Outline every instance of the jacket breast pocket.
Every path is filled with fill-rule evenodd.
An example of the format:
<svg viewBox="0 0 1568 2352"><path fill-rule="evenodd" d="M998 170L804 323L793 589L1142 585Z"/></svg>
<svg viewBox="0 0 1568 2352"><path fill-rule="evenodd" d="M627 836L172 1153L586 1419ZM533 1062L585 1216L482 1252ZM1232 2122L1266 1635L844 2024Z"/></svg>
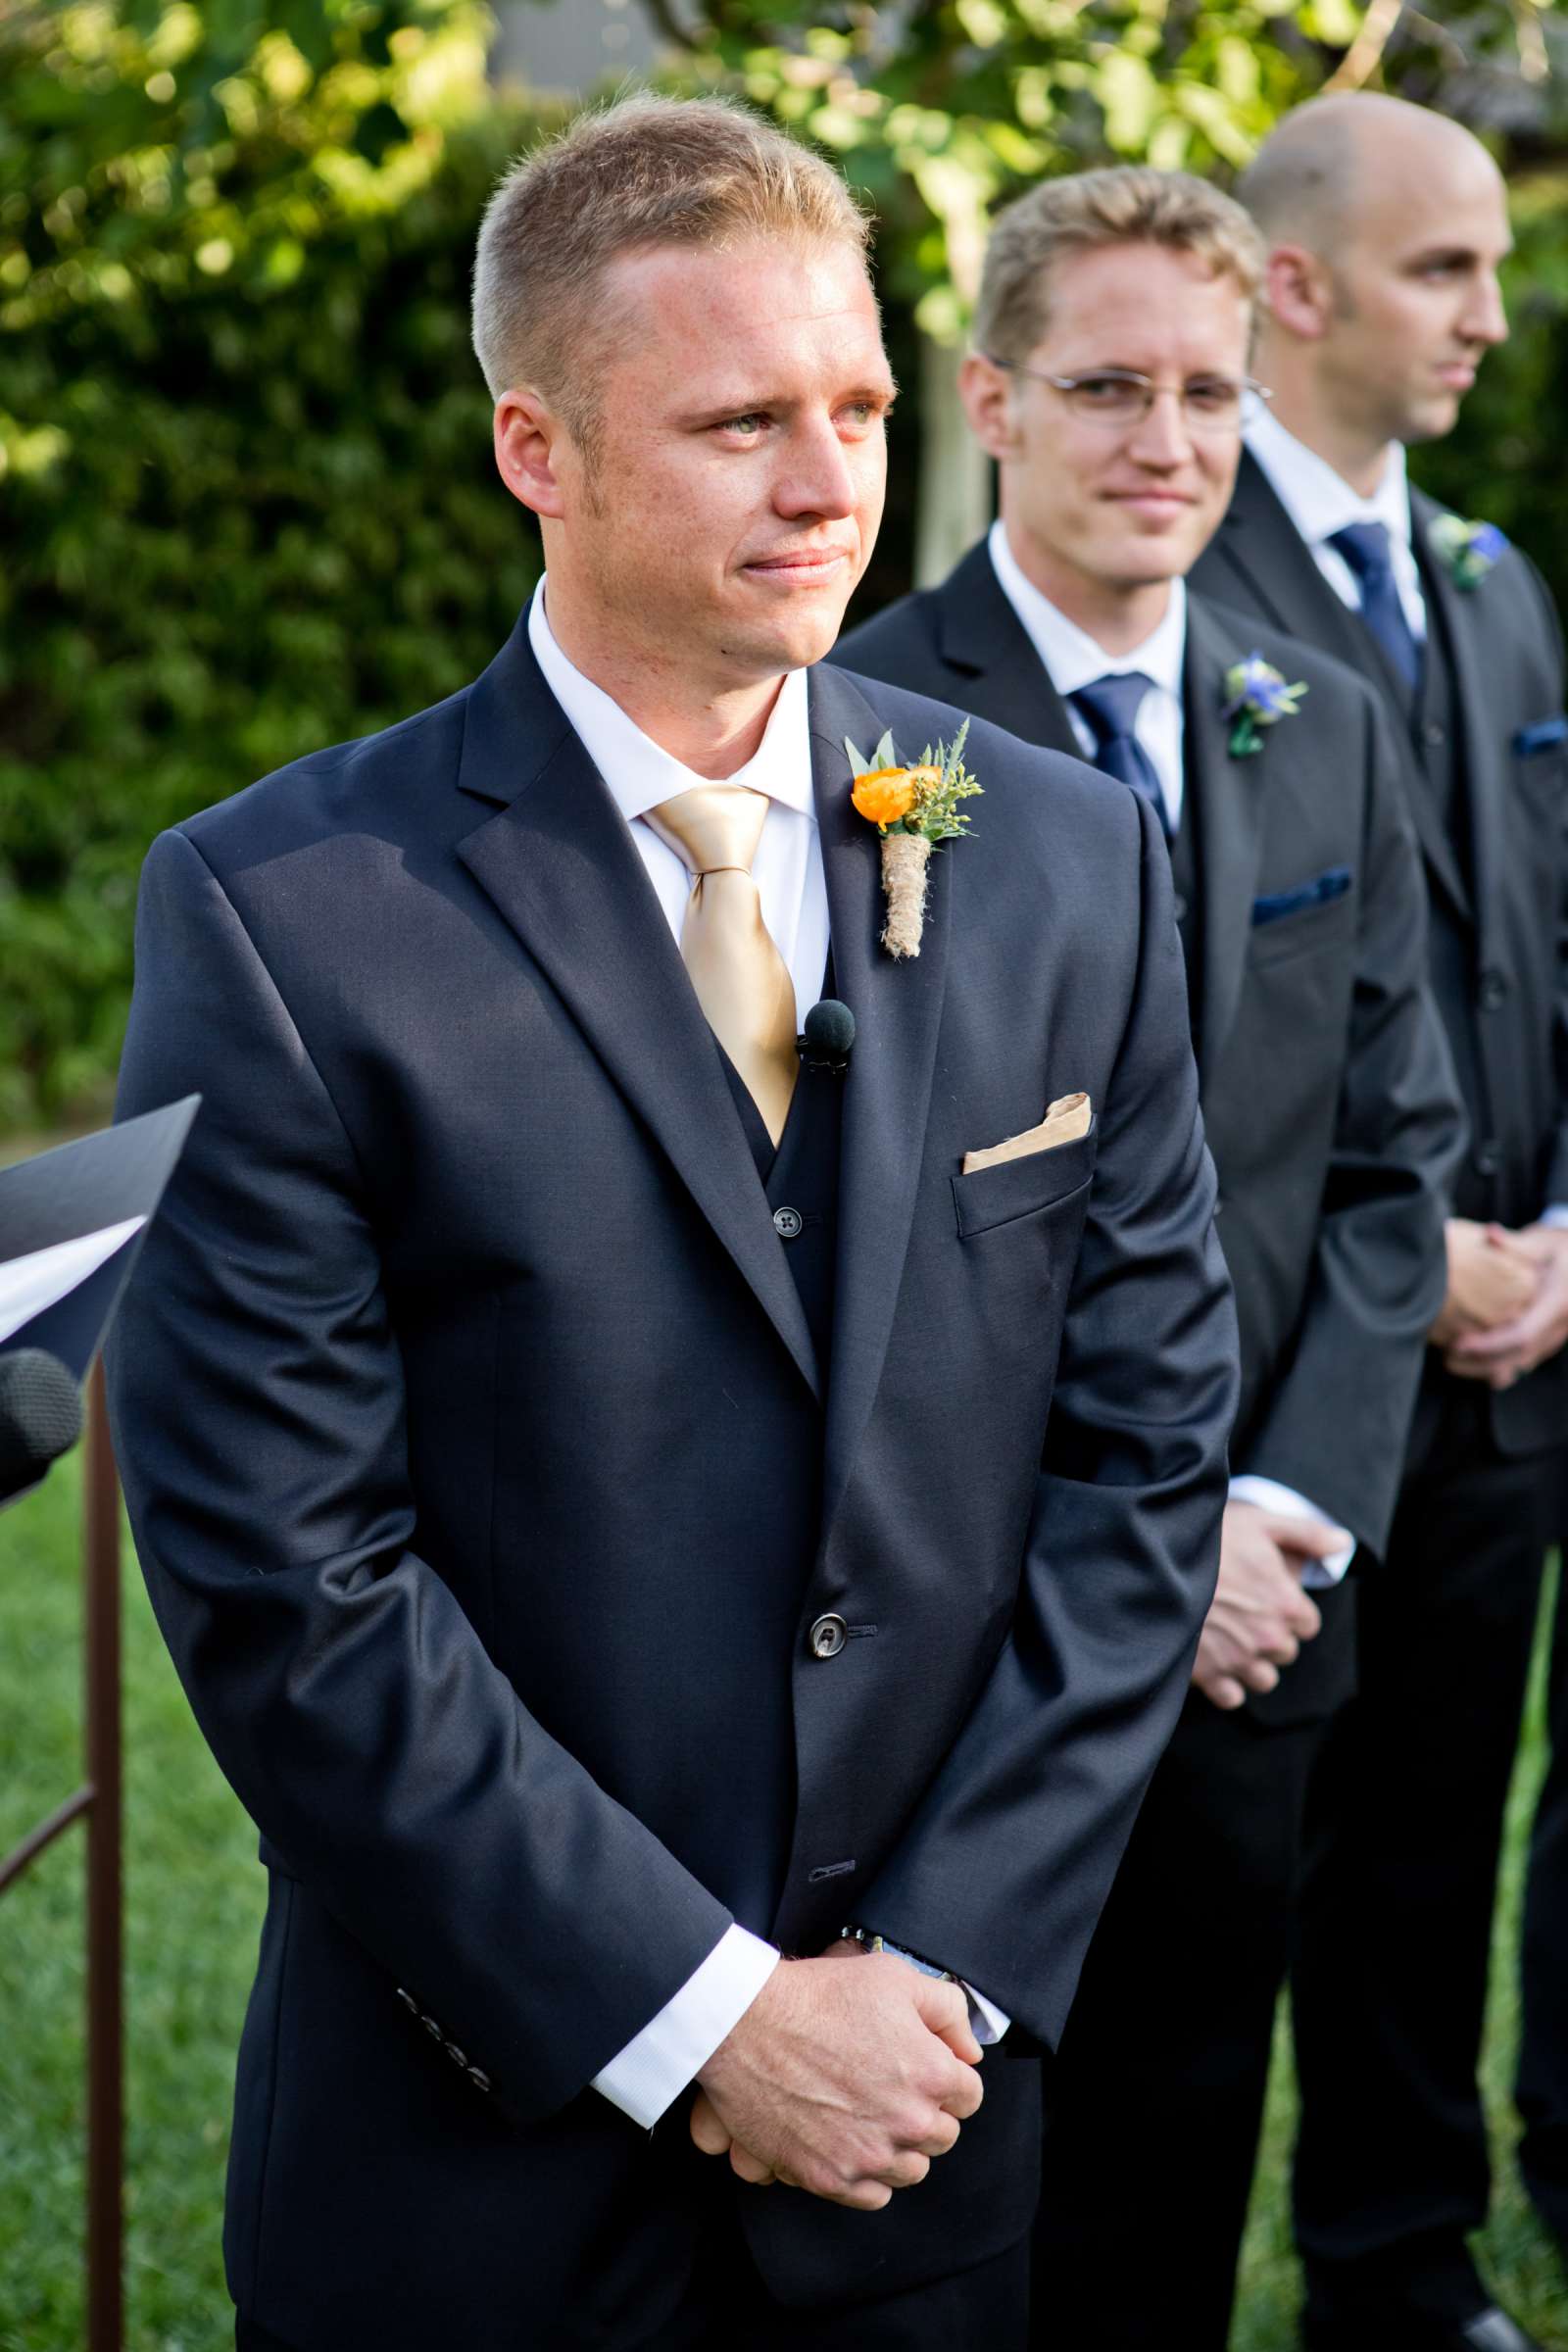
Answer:
<svg viewBox="0 0 1568 2352"><path fill-rule="evenodd" d="M1554 752L1561 756L1568 741L1568 714L1558 713L1520 727L1514 734L1511 746L1516 757L1522 760L1537 759Z"/></svg>
<svg viewBox="0 0 1568 2352"><path fill-rule="evenodd" d="M1336 868L1308 884L1254 901L1248 959L1254 970L1343 940L1352 923L1354 904L1353 877L1348 868Z"/></svg>
<svg viewBox="0 0 1568 2352"><path fill-rule="evenodd" d="M951 1178L959 1238L967 1240L986 1232L1044 1218L1063 1207L1086 1190L1092 1176L1098 1145L1098 1114L1084 1135L1069 1142L1000 1164Z"/></svg>
<svg viewBox="0 0 1568 2352"><path fill-rule="evenodd" d="M1568 715L1556 714L1517 728L1511 740L1515 777L1531 803L1555 814L1568 775Z"/></svg>

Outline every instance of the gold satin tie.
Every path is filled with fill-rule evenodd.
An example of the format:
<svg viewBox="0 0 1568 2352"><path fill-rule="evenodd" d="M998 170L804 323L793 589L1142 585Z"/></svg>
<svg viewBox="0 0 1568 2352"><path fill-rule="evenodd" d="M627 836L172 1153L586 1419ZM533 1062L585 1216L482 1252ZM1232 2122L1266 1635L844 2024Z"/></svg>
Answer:
<svg viewBox="0 0 1568 2352"><path fill-rule="evenodd" d="M679 938L681 954L703 1013L751 1094L775 1145L780 1142L799 1071L794 990L789 971L763 921L759 890L750 873L767 812L768 798L744 786L715 782L697 787L644 812L646 822L683 861L694 880Z"/></svg>

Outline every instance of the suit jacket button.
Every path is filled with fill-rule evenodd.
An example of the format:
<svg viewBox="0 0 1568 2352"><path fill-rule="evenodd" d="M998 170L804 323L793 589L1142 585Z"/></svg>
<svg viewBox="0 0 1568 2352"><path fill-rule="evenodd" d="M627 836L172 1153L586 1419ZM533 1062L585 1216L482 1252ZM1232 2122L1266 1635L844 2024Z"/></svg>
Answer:
<svg viewBox="0 0 1568 2352"><path fill-rule="evenodd" d="M845 1621L837 1613L825 1613L817 1618L810 1627L808 1640L810 1652L817 1660L826 1660L835 1657L844 1647L847 1630Z"/></svg>
<svg viewBox="0 0 1568 2352"><path fill-rule="evenodd" d="M1473 1156L1475 1168L1480 1175L1489 1178L1495 1176L1501 1168L1502 1154L1500 1147L1494 1140L1487 1139L1478 1146Z"/></svg>
<svg viewBox="0 0 1568 2352"><path fill-rule="evenodd" d="M1426 722L1422 728L1423 739L1429 747L1440 748L1446 740L1446 729L1442 722L1434 719Z"/></svg>
<svg viewBox="0 0 1568 2352"><path fill-rule="evenodd" d="M773 1210L772 1221L776 1232L782 1240L789 1241L798 1237L803 1230L804 1220L800 1211L793 1207L785 1205Z"/></svg>
<svg viewBox="0 0 1568 2352"><path fill-rule="evenodd" d="M1506 975L1496 967L1486 967L1480 975L1479 992L1479 1002L1482 1009L1492 1011L1500 1008L1508 994L1508 983Z"/></svg>

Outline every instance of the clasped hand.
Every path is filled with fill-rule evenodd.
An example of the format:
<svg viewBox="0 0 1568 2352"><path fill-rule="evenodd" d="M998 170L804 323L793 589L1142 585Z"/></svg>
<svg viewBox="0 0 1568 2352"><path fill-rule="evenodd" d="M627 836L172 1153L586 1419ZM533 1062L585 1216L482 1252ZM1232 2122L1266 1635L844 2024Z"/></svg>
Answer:
<svg viewBox="0 0 1568 2352"><path fill-rule="evenodd" d="M1286 1516L1244 1501L1231 1501L1223 1514L1220 1570L1215 1594L1201 1633L1191 1679L1222 1710L1241 1707L1249 1691L1264 1693L1278 1686L1280 1668L1296 1659L1301 1642L1314 1637L1322 1624L1319 1611L1300 1584L1305 1563L1345 1550L1353 1540L1348 1532L1317 1519Z"/></svg>
<svg viewBox="0 0 1568 2352"><path fill-rule="evenodd" d="M958 1985L923 1976L901 1960L847 1941L818 1959L782 1963L700 2074L689 2127L699 2149L728 2158L739 2179L760 2186L775 2180L858 2211L880 2210L896 2190L919 2182L981 2104L980 2047L969 2028L966 1998Z"/></svg>
<svg viewBox="0 0 1568 2352"><path fill-rule="evenodd" d="M1454 1219L1446 1227L1448 1281L1444 1306L1430 1336L1451 1373L1503 1390L1560 1349L1568 1339L1568 1231L1538 1224L1517 1230Z"/></svg>

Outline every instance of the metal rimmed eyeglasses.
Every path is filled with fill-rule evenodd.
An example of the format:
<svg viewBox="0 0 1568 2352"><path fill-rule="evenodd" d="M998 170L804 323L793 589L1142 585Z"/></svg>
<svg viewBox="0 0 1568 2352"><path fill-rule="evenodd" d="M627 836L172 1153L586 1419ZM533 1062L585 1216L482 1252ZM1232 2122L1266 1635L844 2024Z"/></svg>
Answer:
<svg viewBox="0 0 1568 2352"><path fill-rule="evenodd" d="M1189 433L1217 435L1241 429L1272 397L1271 390L1250 377L1198 375L1179 385L1163 384L1139 371L1112 368L1087 369L1071 374L1058 374L1031 368L1017 362L986 354L996 368L1047 384L1063 398L1071 414L1082 421L1124 430L1142 423L1152 412L1156 399L1167 395L1177 400Z"/></svg>

